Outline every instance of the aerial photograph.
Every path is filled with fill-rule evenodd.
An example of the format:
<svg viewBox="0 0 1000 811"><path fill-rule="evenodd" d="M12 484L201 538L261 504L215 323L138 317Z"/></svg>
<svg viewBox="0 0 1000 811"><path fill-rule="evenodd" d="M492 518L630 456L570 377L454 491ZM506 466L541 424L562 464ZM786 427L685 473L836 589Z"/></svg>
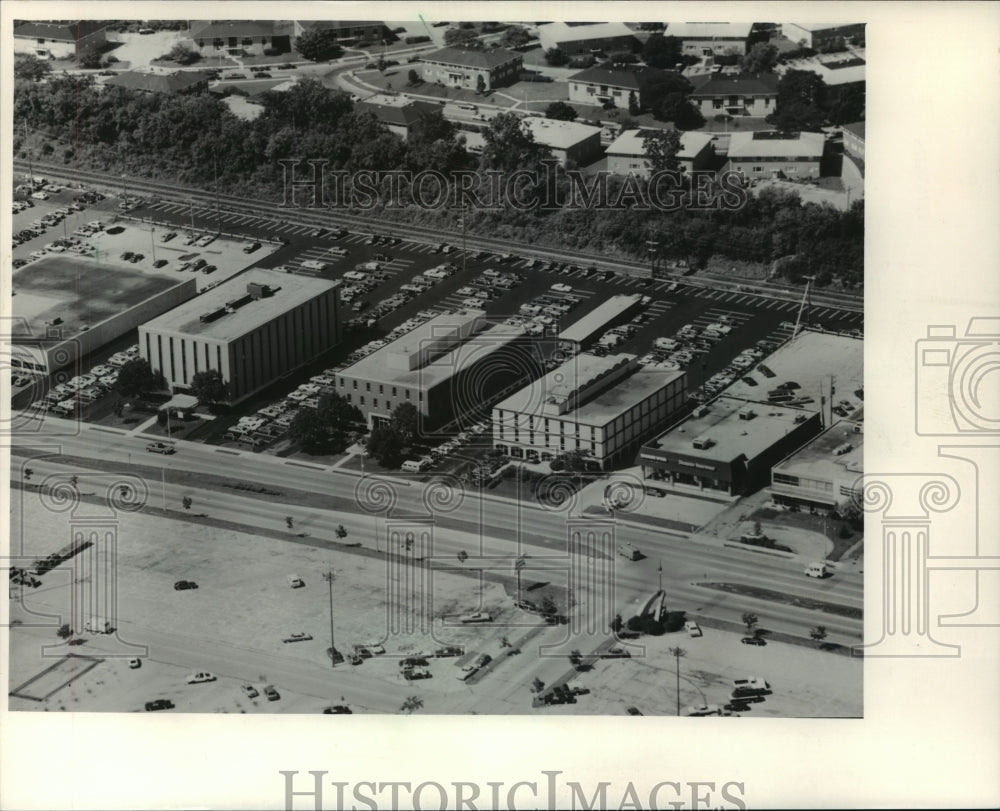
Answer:
<svg viewBox="0 0 1000 811"><path fill-rule="evenodd" d="M863 718L864 466L865 23L445 21L415 14L409 21L17 19L14 26L12 223L3 269L13 303L2 345L11 380L8 704L11 712L603 716Z"/></svg>

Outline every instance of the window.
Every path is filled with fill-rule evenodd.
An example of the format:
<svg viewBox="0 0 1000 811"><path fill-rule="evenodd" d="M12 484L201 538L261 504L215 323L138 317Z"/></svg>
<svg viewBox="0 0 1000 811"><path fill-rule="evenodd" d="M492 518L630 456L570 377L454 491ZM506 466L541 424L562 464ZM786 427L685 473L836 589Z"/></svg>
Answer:
<svg viewBox="0 0 1000 811"><path fill-rule="evenodd" d="M356 390L357 390L358 386L358 382L359 381L355 380L353 382L353 389Z"/></svg>
<svg viewBox="0 0 1000 811"><path fill-rule="evenodd" d="M365 399L363 395L359 397L359 404L363 406L365 403Z"/></svg>
<svg viewBox="0 0 1000 811"><path fill-rule="evenodd" d="M379 387L379 394L384 394L384 386L380 384Z"/></svg>
<svg viewBox="0 0 1000 811"><path fill-rule="evenodd" d="M761 166L753 166L751 170L755 173L762 173L763 171L763 167Z"/></svg>
<svg viewBox="0 0 1000 811"><path fill-rule="evenodd" d="M720 98L714 98L712 104L714 109L721 109L723 106L723 100Z"/></svg>
<svg viewBox="0 0 1000 811"><path fill-rule="evenodd" d="M372 402L373 408L377 408L378 406L378 400L376 397Z"/></svg>
<svg viewBox="0 0 1000 811"><path fill-rule="evenodd" d="M366 391L369 392L371 391L371 384L372 383L368 382L366 384Z"/></svg>
<svg viewBox="0 0 1000 811"><path fill-rule="evenodd" d="M392 395L393 397L397 396L397 387L393 386L395 387L392 387Z"/></svg>
<svg viewBox="0 0 1000 811"><path fill-rule="evenodd" d="M410 391L409 389L405 389L405 396L407 400L410 400L411 398Z"/></svg>

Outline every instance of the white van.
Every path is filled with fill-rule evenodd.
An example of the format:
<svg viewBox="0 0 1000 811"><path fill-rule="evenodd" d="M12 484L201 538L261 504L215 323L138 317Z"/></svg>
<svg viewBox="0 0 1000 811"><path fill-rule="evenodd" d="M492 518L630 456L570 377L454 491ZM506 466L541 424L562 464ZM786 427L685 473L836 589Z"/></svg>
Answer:
<svg viewBox="0 0 1000 811"><path fill-rule="evenodd" d="M305 585L303 580L299 576L295 575L287 575L286 579L288 583L291 588L301 588Z"/></svg>
<svg viewBox="0 0 1000 811"><path fill-rule="evenodd" d="M418 460L405 460L401 466L401 471L409 473L417 473L422 472L425 468L425 463Z"/></svg>
<svg viewBox="0 0 1000 811"><path fill-rule="evenodd" d="M806 576L824 579L830 573L827 564L823 562L811 562L804 571Z"/></svg>

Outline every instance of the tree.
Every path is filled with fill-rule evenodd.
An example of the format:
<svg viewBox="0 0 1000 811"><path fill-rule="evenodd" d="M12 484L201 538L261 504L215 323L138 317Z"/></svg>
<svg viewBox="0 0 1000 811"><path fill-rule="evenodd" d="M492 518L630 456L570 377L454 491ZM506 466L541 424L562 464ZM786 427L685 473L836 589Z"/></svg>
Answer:
<svg viewBox="0 0 1000 811"><path fill-rule="evenodd" d="M421 83L421 79L418 73L415 69L410 69L408 72L408 84L411 86L415 86Z"/></svg>
<svg viewBox="0 0 1000 811"><path fill-rule="evenodd" d="M522 26L512 25L506 29L501 40L501 45L506 48L517 48L522 46L531 40L531 36L527 29Z"/></svg>
<svg viewBox="0 0 1000 811"><path fill-rule="evenodd" d="M78 59L78 63L81 68L90 69L95 69L101 67L101 52L96 46L90 45L80 52Z"/></svg>
<svg viewBox="0 0 1000 811"><path fill-rule="evenodd" d="M748 53L743 57L741 66L743 71L750 73L772 73L777 62L778 50L775 46L765 42L758 42L752 46Z"/></svg>
<svg viewBox="0 0 1000 811"><path fill-rule="evenodd" d="M34 473L33 469L29 468L25 468L23 474L26 481L31 479Z"/></svg>
<svg viewBox="0 0 1000 811"><path fill-rule="evenodd" d="M304 31L295 41L294 48L304 59L316 62L322 62L337 59L343 55L343 48L338 44L336 31L329 29L316 29Z"/></svg>
<svg viewBox="0 0 1000 811"><path fill-rule="evenodd" d="M673 68L678 63L682 61L682 42L679 38L671 36L665 37L661 34L653 34L647 40L642 51L642 57L648 66L656 68Z"/></svg>
<svg viewBox="0 0 1000 811"><path fill-rule="evenodd" d="M404 445L404 441L398 430L390 425L383 425L372 430L367 441L366 450L369 455L377 460L380 465L387 468L397 468L402 461L402 452Z"/></svg>
<svg viewBox="0 0 1000 811"><path fill-rule="evenodd" d="M290 530L294 528L294 518L290 516L285 517L286 528Z"/></svg>
<svg viewBox="0 0 1000 811"><path fill-rule="evenodd" d="M637 96L634 90L630 90L628 98L628 110L630 116L636 116L640 114L641 110L639 105Z"/></svg>
<svg viewBox="0 0 1000 811"><path fill-rule="evenodd" d="M417 696L409 696L404 701L401 707L402 711L408 714L423 708L424 704L423 700Z"/></svg>
<svg viewBox="0 0 1000 811"><path fill-rule="evenodd" d="M201 56L197 51L182 43L177 43L163 58L167 60L173 61L180 65L190 65L200 60Z"/></svg>
<svg viewBox="0 0 1000 811"><path fill-rule="evenodd" d="M492 118L489 125L482 133L485 142L480 159L480 168L487 170L499 170L505 173L511 173L519 169L535 170L539 168L540 161L551 154L548 148L535 142L533 134L524 127L522 119L514 113L499 113Z"/></svg>
<svg viewBox="0 0 1000 811"><path fill-rule="evenodd" d="M15 79L23 79L36 82L48 75L51 71L51 67L48 61L43 60L32 54L15 54L14 73Z"/></svg>
<svg viewBox="0 0 1000 811"><path fill-rule="evenodd" d="M620 613L615 615L610 625L610 628L615 635L619 634L624 626L624 622L622 617Z"/></svg>
<svg viewBox="0 0 1000 811"><path fill-rule="evenodd" d="M404 443L408 444L419 437L420 413L413 403L404 401L395 407L390 418L390 425L398 432Z"/></svg>
<svg viewBox="0 0 1000 811"><path fill-rule="evenodd" d="M545 117L549 119L572 121L576 119L577 113L575 109L567 103L562 101L556 101L549 104L546 108L545 113Z"/></svg>
<svg viewBox="0 0 1000 811"><path fill-rule="evenodd" d="M193 503L192 499L188 496L184 496L182 499L182 505L185 510L190 510Z"/></svg>
<svg viewBox="0 0 1000 811"><path fill-rule="evenodd" d="M820 625L813 627L810 633L810 637L818 643L822 643L827 636L827 631L825 626Z"/></svg>
<svg viewBox="0 0 1000 811"><path fill-rule="evenodd" d="M214 368L196 373L193 377L190 384L190 389L198 399L200 404L206 405L226 400L228 392L228 386L222 378L220 372Z"/></svg>
<svg viewBox="0 0 1000 811"><path fill-rule="evenodd" d="M471 45L474 43L478 44L478 35L475 29L459 28L450 28L445 31L444 38L445 44L449 46L456 46Z"/></svg>
<svg viewBox="0 0 1000 811"><path fill-rule="evenodd" d="M566 65L568 63L569 59L568 55L561 49L557 47L553 47L545 51L544 57L547 64L554 67L558 67Z"/></svg>
<svg viewBox="0 0 1000 811"><path fill-rule="evenodd" d="M776 110L767 117L767 121L781 131L786 133L818 130L823 126L825 117L823 108L826 86L821 76L810 71L788 70L779 81L776 103Z"/></svg>
<svg viewBox="0 0 1000 811"><path fill-rule="evenodd" d="M464 562L469 558L468 553L462 550L457 553L457 557L460 563L464 564Z"/></svg>
<svg viewBox="0 0 1000 811"><path fill-rule="evenodd" d="M348 533L347 529L342 525L338 525L335 534L338 539L342 540L347 537Z"/></svg>
<svg viewBox="0 0 1000 811"><path fill-rule="evenodd" d="M642 130L641 132L646 158L652 172L668 171L679 172L681 167L677 156L681 148L681 144L679 132L675 130Z"/></svg>
<svg viewBox="0 0 1000 811"><path fill-rule="evenodd" d="M57 632L57 636L62 639L66 639L70 638L73 634L72 630L68 624L63 624L58 628Z"/></svg>
<svg viewBox="0 0 1000 811"><path fill-rule="evenodd" d="M653 109L654 116L657 120L672 122L677 129L686 131L701 128L705 123L704 118L700 112L690 101L686 94L679 92L674 92L665 95Z"/></svg>
<svg viewBox="0 0 1000 811"><path fill-rule="evenodd" d="M542 598L540 606L540 612L545 615L554 615L558 612L558 608L554 600L549 596L547 595Z"/></svg>
<svg viewBox="0 0 1000 811"><path fill-rule="evenodd" d="M742 613L742 621L746 626L748 634L756 636L755 628L759 621L758 617L754 613L748 612Z"/></svg>
<svg viewBox="0 0 1000 811"><path fill-rule="evenodd" d="M155 373L147 360L140 358L131 360L121 367L116 384L117 390L122 396L130 398L159 387L162 376Z"/></svg>
<svg viewBox="0 0 1000 811"><path fill-rule="evenodd" d="M481 94L485 91L486 87L485 81L481 73L477 74L476 85L476 93Z"/></svg>
<svg viewBox="0 0 1000 811"><path fill-rule="evenodd" d="M352 426L361 419L360 412L340 395L334 393L322 396L316 409L303 408L298 410L289 428L289 437L307 453L316 454L339 453L347 446L349 432Z"/></svg>

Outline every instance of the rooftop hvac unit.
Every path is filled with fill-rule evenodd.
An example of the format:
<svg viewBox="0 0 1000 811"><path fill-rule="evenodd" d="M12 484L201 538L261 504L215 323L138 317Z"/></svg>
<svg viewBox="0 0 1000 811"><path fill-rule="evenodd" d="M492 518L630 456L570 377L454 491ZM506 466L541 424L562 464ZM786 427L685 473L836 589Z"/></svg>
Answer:
<svg viewBox="0 0 1000 811"><path fill-rule="evenodd" d="M756 413L754 412L752 408L745 408L739 411L739 419L742 420L747 421L751 420L756 417Z"/></svg>
<svg viewBox="0 0 1000 811"><path fill-rule="evenodd" d="M804 414L797 414L794 420L795 424L801 424L807 420L807 416Z"/></svg>
<svg viewBox="0 0 1000 811"><path fill-rule="evenodd" d="M706 436L699 436L694 439L692 443L695 449L703 450L711 447L715 444L713 440Z"/></svg>
<svg viewBox="0 0 1000 811"><path fill-rule="evenodd" d="M707 414L709 410L707 406L701 405L694 409L693 414L694 417L699 418Z"/></svg>

